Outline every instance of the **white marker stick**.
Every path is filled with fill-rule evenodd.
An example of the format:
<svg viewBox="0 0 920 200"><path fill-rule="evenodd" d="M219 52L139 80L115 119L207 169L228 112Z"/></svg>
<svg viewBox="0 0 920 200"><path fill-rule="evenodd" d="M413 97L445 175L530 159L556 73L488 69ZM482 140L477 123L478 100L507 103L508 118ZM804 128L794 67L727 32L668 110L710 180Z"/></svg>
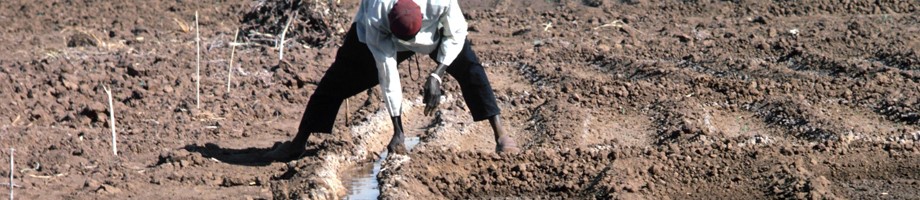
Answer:
<svg viewBox="0 0 920 200"><path fill-rule="evenodd" d="M200 109L200 30L198 20L199 22L198 13L196 10L195 14L195 18L196 38L196 53L197 51L196 58L196 108Z"/></svg>
<svg viewBox="0 0 920 200"><path fill-rule="evenodd" d="M235 45L231 45L231 53L230 60L228 68L227 88L227 90L228 94L230 91L231 86L232 68L234 60L235 47L237 47ZM236 43L237 41L239 30L240 29L237 29L234 36L234 42L232 43Z"/></svg>
<svg viewBox="0 0 920 200"><path fill-rule="evenodd" d="M286 24L283 29L281 34L278 49L279 47L279 61L282 61L283 59L284 52L285 36L293 20L297 15L296 11L291 18L289 18Z"/></svg>
<svg viewBox="0 0 920 200"><path fill-rule="evenodd" d="M10 155L10 167L9 178L10 194L9 198L12 200L14 199L14 175L13 175L15 171L14 164L14 155L15 149L13 148L11 148Z"/></svg>
<svg viewBox="0 0 920 200"><path fill-rule="evenodd" d="M107 87L103 86L104 89L107 94L108 98L109 107L110 113L110 122L112 134L112 147L113 153L116 157L117 156L116 135L115 123L114 110L112 96L111 92Z"/></svg>

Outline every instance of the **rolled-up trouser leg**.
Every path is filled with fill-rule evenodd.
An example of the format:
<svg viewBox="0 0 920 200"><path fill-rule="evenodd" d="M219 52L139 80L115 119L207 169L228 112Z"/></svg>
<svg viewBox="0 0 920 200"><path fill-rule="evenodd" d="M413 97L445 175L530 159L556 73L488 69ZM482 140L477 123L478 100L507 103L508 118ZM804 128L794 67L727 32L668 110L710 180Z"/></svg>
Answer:
<svg viewBox="0 0 920 200"><path fill-rule="evenodd" d="M457 58L448 66L447 71L459 84L465 101L470 110L472 116L475 121L487 119L500 113L493 90L489 82L488 78L484 69L478 58L475 54L471 47L471 42L467 40ZM437 54L437 50L430 55L434 59Z"/></svg>

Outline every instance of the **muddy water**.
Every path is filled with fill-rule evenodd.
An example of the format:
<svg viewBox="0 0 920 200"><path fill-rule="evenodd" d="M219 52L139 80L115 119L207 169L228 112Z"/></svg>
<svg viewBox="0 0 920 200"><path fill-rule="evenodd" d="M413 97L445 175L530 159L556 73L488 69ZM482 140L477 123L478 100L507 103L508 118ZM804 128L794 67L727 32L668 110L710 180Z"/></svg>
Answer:
<svg viewBox="0 0 920 200"><path fill-rule="evenodd" d="M360 166L348 175L349 179L344 181L348 186L349 193L346 199L364 200L377 199L380 193L378 183L377 176L381 169L381 164L388 154L385 150L376 161L371 165ZM419 137L408 137L405 142L408 149L410 150L420 142Z"/></svg>

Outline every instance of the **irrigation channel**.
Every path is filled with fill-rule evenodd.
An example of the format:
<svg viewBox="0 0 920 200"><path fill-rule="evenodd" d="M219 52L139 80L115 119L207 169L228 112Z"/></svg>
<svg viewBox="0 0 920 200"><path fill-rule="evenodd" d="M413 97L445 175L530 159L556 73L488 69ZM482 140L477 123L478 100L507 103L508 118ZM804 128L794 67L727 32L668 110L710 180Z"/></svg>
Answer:
<svg viewBox="0 0 920 200"><path fill-rule="evenodd" d="M377 199L380 194L379 185L377 178L377 176L381 169L382 163L387 157L389 152L383 151L378 159L375 160L372 165L368 164L358 166L348 174L346 176L348 180L344 181L348 188L348 195L346 199L360 200ZM407 137L405 141L406 147L410 150L414 148L420 141L420 137Z"/></svg>

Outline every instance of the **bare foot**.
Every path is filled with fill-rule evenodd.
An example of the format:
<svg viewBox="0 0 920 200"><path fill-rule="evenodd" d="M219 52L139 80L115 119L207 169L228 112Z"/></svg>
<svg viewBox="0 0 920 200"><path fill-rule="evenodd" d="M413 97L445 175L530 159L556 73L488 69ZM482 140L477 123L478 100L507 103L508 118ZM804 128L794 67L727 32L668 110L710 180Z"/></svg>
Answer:
<svg viewBox="0 0 920 200"><path fill-rule="evenodd" d="M284 162L293 160L298 159L304 154L305 150L302 146L297 148L292 142L289 141L278 144L276 143L275 147L270 151L262 155L262 159L266 161L275 161Z"/></svg>
<svg viewBox="0 0 920 200"><path fill-rule="evenodd" d="M503 136L497 140L496 152L503 153L501 152L508 153L516 153L520 151L515 141L511 138L507 136Z"/></svg>
<svg viewBox="0 0 920 200"><path fill-rule="evenodd" d="M394 136L389 143L387 147L388 152L395 154L407 155L408 151L404 144L404 138L400 136L396 137Z"/></svg>

